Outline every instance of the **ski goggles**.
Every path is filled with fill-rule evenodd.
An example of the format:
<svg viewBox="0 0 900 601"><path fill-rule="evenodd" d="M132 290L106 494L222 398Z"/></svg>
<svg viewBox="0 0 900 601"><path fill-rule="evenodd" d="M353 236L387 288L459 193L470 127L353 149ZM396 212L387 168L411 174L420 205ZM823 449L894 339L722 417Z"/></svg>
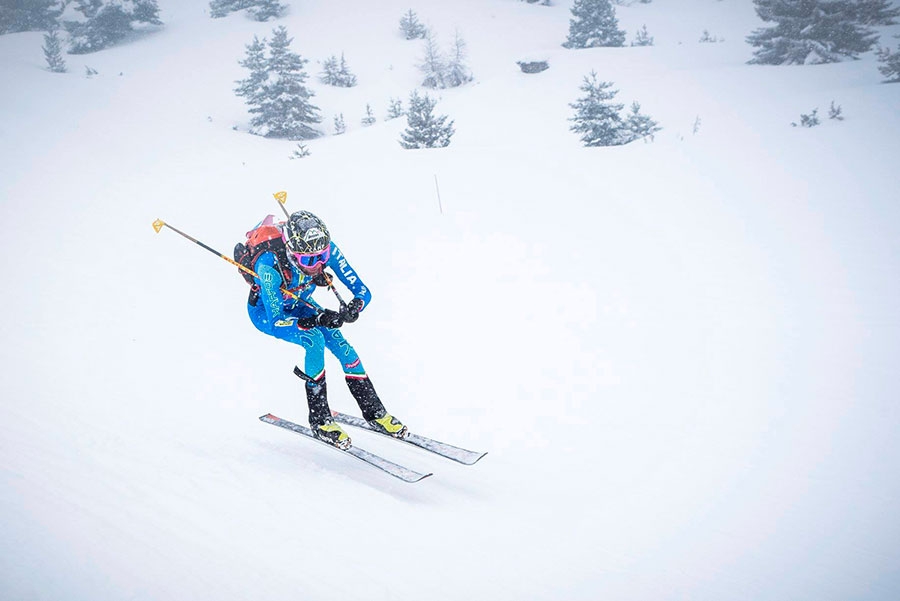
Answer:
<svg viewBox="0 0 900 601"><path fill-rule="evenodd" d="M291 253L298 264L310 268L320 264L326 264L330 258L330 245L323 250L317 253L308 254L296 253Z"/></svg>

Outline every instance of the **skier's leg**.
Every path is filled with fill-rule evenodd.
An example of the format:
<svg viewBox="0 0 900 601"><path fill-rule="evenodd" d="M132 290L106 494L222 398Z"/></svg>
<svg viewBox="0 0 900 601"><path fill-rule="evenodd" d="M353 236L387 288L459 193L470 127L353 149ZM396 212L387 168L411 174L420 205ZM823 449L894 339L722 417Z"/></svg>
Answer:
<svg viewBox="0 0 900 601"><path fill-rule="evenodd" d="M324 351L325 347L324 328L316 328L309 330L301 330L292 324L288 326L275 328L269 332L273 336L303 347L305 351L304 370L314 381L306 382L305 389L309 413L309 424L316 436L341 448L348 448L351 442L349 437L333 420L327 398L327 387L325 377Z"/></svg>
<svg viewBox="0 0 900 601"><path fill-rule="evenodd" d="M350 391L357 403L364 419L372 425L382 431L396 437L405 437L408 429L398 420L389 414L382 403L355 350L337 329L323 329L325 344L329 351L340 360L347 384Z"/></svg>

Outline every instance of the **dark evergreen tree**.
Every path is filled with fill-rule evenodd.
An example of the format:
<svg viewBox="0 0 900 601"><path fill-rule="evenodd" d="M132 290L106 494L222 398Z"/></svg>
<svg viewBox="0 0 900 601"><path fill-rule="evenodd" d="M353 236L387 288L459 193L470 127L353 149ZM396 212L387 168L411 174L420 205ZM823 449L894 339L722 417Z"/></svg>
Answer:
<svg viewBox="0 0 900 601"><path fill-rule="evenodd" d="M57 28L59 19L65 7L66 3L62 0L14 0L10 1L0 2L0 34L28 31L50 31Z"/></svg>
<svg viewBox="0 0 900 601"><path fill-rule="evenodd" d="M251 107L249 111L253 114L260 112L264 90L264 85L268 78L266 51L267 38L260 40L254 35L253 41L246 48L246 57L238 63L250 71L249 77L239 81L235 92L237 96L245 98L246 103Z"/></svg>
<svg viewBox="0 0 900 601"><path fill-rule="evenodd" d="M276 0L255 0L254 6L250 7L248 11L255 20L263 22L282 16L289 6Z"/></svg>
<svg viewBox="0 0 900 601"><path fill-rule="evenodd" d="M445 147L449 145L452 136L455 132L452 121L447 123L447 115L435 116L433 112L436 102L427 95L421 96L414 90L411 94L409 100L409 109L407 113L407 128L401 135L400 143L403 148L410 149Z"/></svg>
<svg viewBox="0 0 900 601"><path fill-rule="evenodd" d="M663 129L652 118L640 112L640 104L635 100L631 106L631 112L627 115L624 126L625 132L625 143L649 137L652 139L655 133Z"/></svg>
<svg viewBox="0 0 900 601"><path fill-rule="evenodd" d="M405 39L409 40L422 38L426 37L427 29L419 20L418 17L414 11L411 9L406 13L404 14L400 21L400 30Z"/></svg>
<svg viewBox="0 0 900 601"><path fill-rule="evenodd" d="M344 118L343 113L339 114L334 116L333 122L334 124L334 135L340 135L346 133L346 126Z"/></svg>
<svg viewBox="0 0 900 601"><path fill-rule="evenodd" d="M375 123L376 119L372 110L370 104L367 103L366 108L366 116L361 119L361 124L364 126L369 126Z"/></svg>
<svg viewBox="0 0 900 601"><path fill-rule="evenodd" d="M623 105L610 102L619 91L612 89L612 83L598 80L596 72L592 71L589 75L585 76L580 89L585 95L569 106L575 110L575 116L568 120L573 122L570 130L581 135L581 139L585 146L606 146L619 145L628 142L625 125L620 115Z"/></svg>
<svg viewBox="0 0 900 601"><path fill-rule="evenodd" d="M237 82L236 94L244 97L252 115L251 132L262 136L299 140L312 139L322 134L311 125L321 121L317 108L309 101L313 94L304 84L308 77L303 68L308 61L289 49L291 41L284 27L278 27L273 32L273 37L268 43L268 56L262 56L261 43L257 38L247 47L247 57L240 63L251 71L249 78Z"/></svg>
<svg viewBox="0 0 900 601"><path fill-rule="evenodd" d="M856 0L851 9L857 22L863 25L893 25L897 23L896 19L900 16L900 6L893 6L892 0Z"/></svg>
<svg viewBox="0 0 900 601"><path fill-rule="evenodd" d="M340 87L354 87L357 83L357 77L351 73L344 57L343 52L339 62L335 55L328 57L322 64L323 69L319 76L320 81L328 85Z"/></svg>
<svg viewBox="0 0 900 601"><path fill-rule="evenodd" d="M638 30L635 39L631 44L631 46L652 46L654 42L654 38L650 36L648 31L646 25L643 25L642 29Z"/></svg>
<svg viewBox="0 0 900 601"><path fill-rule="evenodd" d="M255 0L211 0L209 4L210 12L210 16L213 18L220 18L226 16L230 13L249 8L255 5Z"/></svg>
<svg viewBox="0 0 900 601"><path fill-rule="evenodd" d="M747 37L747 42L757 48L750 63L763 64L815 64L837 62L845 58L855 58L860 53L870 50L878 37L873 31L858 23L855 3L851 0L754 0L757 14L763 21L775 23L772 27L757 29Z"/></svg>
<svg viewBox="0 0 900 601"><path fill-rule="evenodd" d="M276 0L211 0L209 4L211 18L220 18L237 11L247 9L249 14L257 21L265 21L282 16L289 6Z"/></svg>
<svg viewBox="0 0 900 601"><path fill-rule="evenodd" d="M85 19L78 21L66 21L65 26L70 35L70 54L83 54L98 51L119 41L131 32L135 23L162 24L159 18L159 11L156 0L132 0L126 3L118 0L75 0L75 10L81 13Z"/></svg>
<svg viewBox="0 0 900 601"><path fill-rule="evenodd" d="M61 42L59 38L57 29L51 31L44 35L44 45L42 48L50 71L60 73L66 72L67 70L65 62L62 56L62 51Z"/></svg>
<svg viewBox="0 0 900 601"><path fill-rule="evenodd" d="M458 31L455 34L453 45L449 54L450 57L446 65L443 80L446 87L456 87L465 84L473 79L471 72L465 63L466 55L466 45Z"/></svg>
<svg viewBox="0 0 900 601"><path fill-rule="evenodd" d="M576 0L571 10L572 16L569 23L569 32L567 41L562 45L567 48L615 47L623 46L625 41L625 32L619 29L614 7L609 0Z"/></svg>
<svg viewBox="0 0 900 601"><path fill-rule="evenodd" d="M879 72L886 78L886 82L891 83L896 82L900 82L900 45L894 53L888 48L880 48L878 52Z"/></svg>
<svg viewBox="0 0 900 601"><path fill-rule="evenodd" d="M424 43L424 54L422 62L419 67L425 76L421 86L432 88L443 88L447 87L444 79L446 71L446 64L437 44L436 37L430 32L425 34Z"/></svg>
<svg viewBox="0 0 900 601"><path fill-rule="evenodd" d="M395 99L392 97L389 101L389 105L386 119L391 120L402 116L406 114L402 106L402 99Z"/></svg>

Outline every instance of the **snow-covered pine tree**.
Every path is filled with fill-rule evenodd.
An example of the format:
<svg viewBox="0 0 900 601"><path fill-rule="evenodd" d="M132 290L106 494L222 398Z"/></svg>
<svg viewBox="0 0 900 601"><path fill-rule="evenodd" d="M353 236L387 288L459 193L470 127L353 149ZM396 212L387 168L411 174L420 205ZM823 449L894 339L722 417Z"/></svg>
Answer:
<svg viewBox="0 0 900 601"><path fill-rule="evenodd" d="M322 64L323 69L319 76L320 81L325 84L340 87L354 87L357 83L357 77L351 73L348 67L343 52L339 62L335 54L324 60Z"/></svg>
<svg viewBox="0 0 900 601"><path fill-rule="evenodd" d="M453 45L451 48L449 60L445 68L444 81L446 87L456 87L465 84L473 79L471 72L465 63L466 55L466 45L458 30L456 30Z"/></svg>
<svg viewBox="0 0 900 601"><path fill-rule="evenodd" d="M249 8L248 13L257 21L264 22L282 16L288 8L288 4L283 4L278 0L255 0L254 5Z"/></svg>
<svg viewBox="0 0 900 601"><path fill-rule="evenodd" d="M386 120L390 120L401 117L406 114L402 106L402 100L391 97L389 103Z"/></svg>
<svg viewBox="0 0 900 601"><path fill-rule="evenodd" d="M569 23L569 32L567 41L562 45L567 48L619 47L624 45L626 33L618 28L618 22L614 8L609 0L575 0L571 9L572 17Z"/></svg>
<svg viewBox="0 0 900 601"><path fill-rule="evenodd" d="M871 26L884 26L897 24L896 20L900 15L900 6L891 6L896 3L891 0L857 0L851 8L854 12L854 16L859 24Z"/></svg>
<svg viewBox="0 0 900 601"><path fill-rule="evenodd" d="M872 30L858 23L854 0L754 0L758 16L765 22L774 22L773 26L755 30L746 39L749 44L758 48L749 64L816 64L838 62L844 58L856 58L858 54L868 51L874 46L877 36Z"/></svg>
<svg viewBox="0 0 900 601"><path fill-rule="evenodd" d="M283 25L274 29L272 38L268 43L269 56L267 61L268 81L264 86L265 96L262 105L263 110L254 126L264 129L267 137L286 138L292 140L305 140L320 136L321 132L311 126L320 122L319 109L310 102L313 93L304 85L308 77L303 67L308 61L290 50L289 46L292 41Z"/></svg>
<svg viewBox="0 0 900 601"><path fill-rule="evenodd" d="M44 46L42 47L48 67L51 72L62 73L67 71L66 65L62 55L61 43L57 29L53 29L48 33L44 35Z"/></svg>
<svg viewBox="0 0 900 601"><path fill-rule="evenodd" d="M366 116L361 119L361 124L364 126L369 126L375 123L376 119L372 110L370 104L367 103L366 108Z"/></svg>
<svg viewBox="0 0 900 601"><path fill-rule="evenodd" d="M312 139L322 134L311 125L321 121L317 108L309 101L313 94L304 84L308 77L303 67L308 61L289 49L292 39L288 38L287 30L282 26L273 30L273 37L268 43L268 56L264 56L261 43L255 36L253 43L247 46L247 56L240 64L251 71L249 78L237 82L236 94L244 97L252 115L251 132L262 136L299 140Z"/></svg>
<svg viewBox="0 0 900 601"><path fill-rule="evenodd" d="M427 32L427 28L419 21L418 17L414 11L411 8L400 20L399 28L405 39L410 40L424 38Z"/></svg>
<svg viewBox="0 0 900 601"><path fill-rule="evenodd" d="M346 131L346 126L344 118L343 113L338 113L340 114L334 116L333 122L334 128L334 135L343 135Z"/></svg>
<svg viewBox="0 0 900 601"><path fill-rule="evenodd" d="M640 112L640 105L637 101L633 101L631 108L631 112L627 115L624 126L626 131L624 144L625 143L649 137L652 140L655 133L663 129L652 118Z"/></svg>
<svg viewBox="0 0 900 601"><path fill-rule="evenodd" d="M650 36L646 25L643 25L641 29L637 31L635 39L631 44L631 46L652 46L654 43L654 38Z"/></svg>
<svg viewBox="0 0 900 601"><path fill-rule="evenodd" d="M581 135L581 139L585 146L608 146L624 144L627 140L624 124L620 115L623 105L610 102L619 91L612 89L612 82L599 81L595 71L591 71L589 75L584 77L582 84L579 89L586 94L570 105L575 111L575 116L568 120L573 122L570 130Z"/></svg>
<svg viewBox="0 0 900 601"><path fill-rule="evenodd" d="M210 17L215 18L219 18L224 17L231 13L246 9L255 20L263 22L273 18L277 18L283 15L289 6L277 0L211 0L209 4Z"/></svg>
<svg viewBox="0 0 900 601"><path fill-rule="evenodd" d="M246 78L237 82L238 86L234 90L236 95L244 98L249 107L249 112L256 115L262 111L261 107L264 91L263 87L268 78L266 51L267 38L260 39L255 35L253 41L246 46L246 57L238 63L250 71L250 75Z"/></svg>
<svg viewBox="0 0 900 601"><path fill-rule="evenodd" d="M249 8L255 5L255 0L211 0L209 4L210 16L213 18L219 18L224 17L233 12Z"/></svg>
<svg viewBox="0 0 900 601"><path fill-rule="evenodd" d="M28 31L52 31L58 27L58 20L66 6L63 0L18 0L0 3L0 35L7 33L14 33Z"/></svg>
<svg viewBox="0 0 900 601"><path fill-rule="evenodd" d="M423 60L419 67L425 77L421 85L430 88L445 88L446 84L444 78L446 70L446 64L438 47L436 36L430 31L425 34L423 50L424 52Z"/></svg>
<svg viewBox="0 0 900 601"><path fill-rule="evenodd" d="M877 55L880 66L878 67L879 71L886 78L886 83L900 82L900 45L894 53L888 48L880 48Z"/></svg>
<svg viewBox="0 0 900 601"><path fill-rule="evenodd" d="M156 0L130 0L126 3L122 0L75 0L75 10L83 15L83 21L66 21L64 24L70 35L70 54L83 54L98 51L119 41L132 31L134 23L163 24L159 19L159 10Z"/></svg>
<svg viewBox="0 0 900 601"><path fill-rule="evenodd" d="M409 109L407 113L407 128L401 135L400 145L406 149L414 149L444 147L448 146L452 136L455 132L452 121L447 123L447 115L435 116L432 111L437 103L426 94L421 96L414 90L411 94L409 100Z"/></svg>

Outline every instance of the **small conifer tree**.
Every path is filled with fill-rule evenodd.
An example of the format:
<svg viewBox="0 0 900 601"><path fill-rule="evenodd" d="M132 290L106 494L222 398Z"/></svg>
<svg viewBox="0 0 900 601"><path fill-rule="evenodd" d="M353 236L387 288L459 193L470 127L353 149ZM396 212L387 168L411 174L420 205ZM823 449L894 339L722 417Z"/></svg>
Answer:
<svg viewBox="0 0 900 601"><path fill-rule="evenodd" d="M414 11L411 8L400 20L400 31L406 40L410 40L424 38L427 33L427 28L419 21L418 17Z"/></svg>
<svg viewBox="0 0 900 601"><path fill-rule="evenodd" d="M459 32L456 31L450 53L450 57L445 69L443 80L446 87L456 87L472 81L473 77L469 69L465 64L466 54L466 45Z"/></svg>
<svg viewBox="0 0 900 601"><path fill-rule="evenodd" d="M900 45L894 53L888 48L879 48L877 55L880 66L878 67L879 71L886 78L886 83L900 82Z"/></svg>
<svg viewBox="0 0 900 601"><path fill-rule="evenodd" d="M346 124L344 118L343 113L338 113L340 114L334 116L333 122L334 126L334 135L343 135L346 131Z"/></svg>
<svg viewBox="0 0 900 601"><path fill-rule="evenodd" d="M425 76L421 86L432 88L442 88L446 87L444 78L446 70L446 64L438 46L436 38L433 33L428 32L424 39L424 54L422 62L419 67Z"/></svg>
<svg viewBox="0 0 900 601"><path fill-rule="evenodd" d="M268 43L268 57L264 53L264 43L254 37L254 42L247 46L247 56L240 64L252 71L247 79L239 81L235 91L238 96L243 96L253 117L251 121L251 132L268 137L284 138L292 140L303 140L317 137L322 134L312 125L320 122L319 109L311 103L310 99L314 95L305 85L308 76L304 69L307 60L289 49L291 41L285 28L281 26L273 30L273 37Z"/></svg>
<svg viewBox="0 0 900 601"><path fill-rule="evenodd" d="M640 112L640 104L635 100L631 106L631 111L627 116L625 122L625 143L640 139L650 138L652 140L655 133L663 129L652 118Z"/></svg>
<svg viewBox="0 0 900 601"><path fill-rule="evenodd" d="M623 121L620 115L623 105L611 102L619 91L612 89L612 82L599 81L596 72L592 71L589 75L584 77L580 90L586 94L570 105L575 111L575 116L568 119L574 123L569 129L579 135L585 146L606 146L619 145L625 143L627 137L622 134L625 129Z"/></svg>
<svg viewBox="0 0 900 601"><path fill-rule="evenodd" d="M389 103L386 120L391 120L402 116L406 114L402 106L402 100L391 97Z"/></svg>
<svg viewBox="0 0 900 601"><path fill-rule="evenodd" d="M575 0L571 9L572 17L569 24L569 32L567 40L562 46L568 48L619 47L624 45L626 33L618 28L618 22L614 8L609 0Z"/></svg>
<svg viewBox="0 0 900 601"><path fill-rule="evenodd" d="M61 42L57 30L53 30L44 35L44 46L42 47L48 67L51 72L62 73L66 72L67 68L64 60L62 56Z"/></svg>
<svg viewBox="0 0 900 601"><path fill-rule="evenodd" d="M435 116L432 111L437 103L426 94L421 96L414 90L411 94L409 100L409 109L407 113L407 128L401 135L400 145L406 149L414 149L444 147L448 146L452 136L455 132L452 120L447 124L447 115Z"/></svg>
<svg viewBox="0 0 900 601"><path fill-rule="evenodd" d="M654 38L650 36L646 26L647 25L643 25L641 29L637 31L635 39L631 44L633 46L652 46L654 43Z"/></svg>
<svg viewBox="0 0 900 601"><path fill-rule="evenodd" d="M361 119L361 124L364 126L369 126L375 123L376 119L372 110L370 104L367 103L366 108L366 116Z"/></svg>
<svg viewBox="0 0 900 601"><path fill-rule="evenodd" d="M320 81L328 85L339 87L354 87L357 83L357 77L351 73L347 65L343 52L339 61L335 55L328 57L322 64L323 69L319 76Z"/></svg>

